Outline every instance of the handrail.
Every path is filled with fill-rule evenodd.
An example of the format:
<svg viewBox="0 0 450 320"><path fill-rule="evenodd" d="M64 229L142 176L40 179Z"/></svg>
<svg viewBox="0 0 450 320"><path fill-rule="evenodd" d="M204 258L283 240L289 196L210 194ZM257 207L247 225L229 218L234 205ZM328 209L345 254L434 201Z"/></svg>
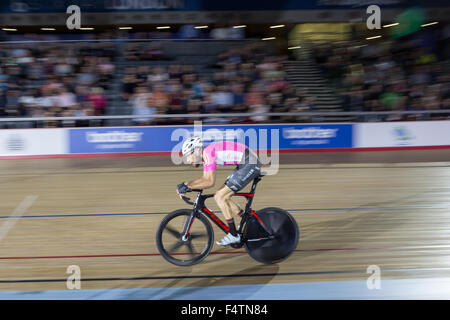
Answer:
<svg viewBox="0 0 450 320"><path fill-rule="evenodd" d="M280 112L258 113L223 113L201 114L165 114L143 115L122 115L88 116L76 117L72 116L68 117L32 117L0 118L0 122L12 122L35 121L52 121L77 120L128 119L140 119L163 118L213 118L242 117L265 116L359 116L384 115L427 114L435 114L450 113L450 109L443 109L441 110L426 110L404 111L385 111L363 112Z"/></svg>

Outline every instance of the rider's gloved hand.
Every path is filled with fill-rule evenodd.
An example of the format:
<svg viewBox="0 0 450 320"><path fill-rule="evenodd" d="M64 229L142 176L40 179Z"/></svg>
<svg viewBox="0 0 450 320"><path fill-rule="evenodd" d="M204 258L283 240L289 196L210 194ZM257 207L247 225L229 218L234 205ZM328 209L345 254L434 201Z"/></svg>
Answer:
<svg viewBox="0 0 450 320"><path fill-rule="evenodd" d="M185 194L187 192L193 191L183 182L177 185L177 190L179 194Z"/></svg>

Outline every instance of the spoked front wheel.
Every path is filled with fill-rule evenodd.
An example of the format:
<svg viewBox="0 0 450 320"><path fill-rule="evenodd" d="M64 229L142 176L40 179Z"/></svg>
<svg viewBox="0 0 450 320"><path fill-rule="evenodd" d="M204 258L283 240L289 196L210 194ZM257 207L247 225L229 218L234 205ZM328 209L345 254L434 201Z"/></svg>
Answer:
<svg viewBox="0 0 450 320"><path fill-rule="evenodd" d="M169 214L163 219L158 228L156 235L156 241L157 247L161 255L168 261L173 264L180 266L188 266L196 264L200 262L207 257L213 246L214 235L212 226L206 218L202 215L197 215L189 228L189 221L192 214L192 210L186 209L180 209ZM188 237L183 237L187 229L189 229Z"/></svg>
<svg viewBox="0 0 450 320"><path fill-rule="evenodd" d="M298 225L292 216L286 211L279 208L274 208L270 207L257 211L257 215L271 235L268 234L258 219L254 217L250 219L246 226L245 233L246 240L245 247L248 253L251 257L259 262L266 264L278 263L287 258L294 250L297 246L299 237Z"/></svg>

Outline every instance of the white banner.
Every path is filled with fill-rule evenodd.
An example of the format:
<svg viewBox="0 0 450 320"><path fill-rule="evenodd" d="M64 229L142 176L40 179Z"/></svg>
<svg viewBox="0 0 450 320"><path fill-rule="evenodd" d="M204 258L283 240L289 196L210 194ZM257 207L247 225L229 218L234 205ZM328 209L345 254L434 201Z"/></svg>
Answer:
<svg viewBox="0 0 450 320"><path fill-rule="evenodd" d="M359 123L354 126L353 146L355 148L399 147L444 146L450 145L450 121L422 121L418 122L403 122L381 123Z"/></svg>
<svg viewBox="0 0 450 320"><path fill-rule="evenodd" d="M60 129L57 128L53 129L24 129L0 130L0 157L5 156L21 156L44 155L56 155L68 153L68 142L66 129Z"/></svg>

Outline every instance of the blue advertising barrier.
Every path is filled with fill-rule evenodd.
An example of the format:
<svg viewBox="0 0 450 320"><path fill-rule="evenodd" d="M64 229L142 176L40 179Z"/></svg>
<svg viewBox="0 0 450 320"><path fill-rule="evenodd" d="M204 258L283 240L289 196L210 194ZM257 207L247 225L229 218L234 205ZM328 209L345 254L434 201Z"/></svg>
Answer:
<svg viewBox="0 0 450 320"><path fill-rule="evenodd" d="M69 154L116 153L165 152L180 151L183 140L193 135L202 135L205 144L215 141L232 140L243 143L256 150L276 149L283 150L353 148L352 142L353 138L353 124L292 124L278 125L234 125L183 126L126 127L68 129L69 139Z"/></svg>

